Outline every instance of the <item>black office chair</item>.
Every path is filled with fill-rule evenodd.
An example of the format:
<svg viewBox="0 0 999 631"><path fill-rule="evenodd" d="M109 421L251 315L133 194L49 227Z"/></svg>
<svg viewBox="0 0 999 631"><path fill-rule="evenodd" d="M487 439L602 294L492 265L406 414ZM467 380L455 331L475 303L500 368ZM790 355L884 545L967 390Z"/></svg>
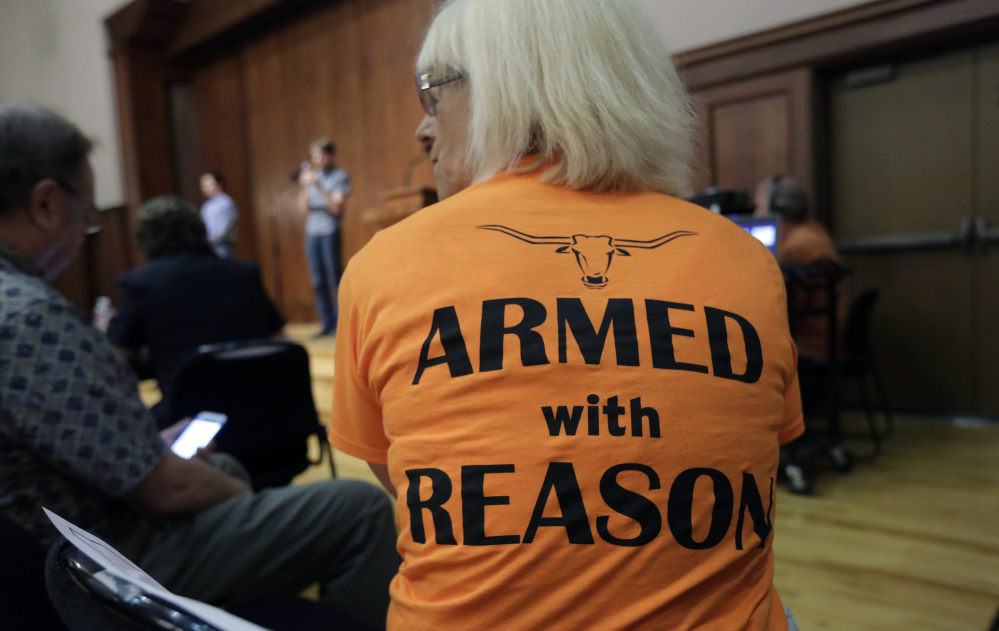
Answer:
<svg viewBox="0 0 999 631"><path fill-rule="evenodd" d="M848 311L844 325L844 357L839 366L839 373L842 379L854 381L868 424L868 437L873 441L874 449L871 457L876 458L881 454L883 443L894 431L894 421L874 354L870 330L874 308L880 296L880 290L873 288L864 291L853 300ZM874 398L870 395L869 384L873 388ZM880 415L882 422L877 421Z"/></svg>
<svg viewBox="0 0 999 631"><path fill-rule="evenodd" d="M42 631L67 631L47 593L44 571L46 555L46 547L18 523L5 515L0 514L0 601L0 629Z"/></svg>
<svg viewBox="0 0 999 631"><path fill-rule="evenodd" d="M190 613L180 610L171 604L144 593L134 584L101 572L102 568L62 538L50 548L44 565L45 579L49 596L70 631L141 631L151 629L171 631L216 631L216 628Z"/></svg>
<svg viewBox="0 0 999 631"><path fill-rule="evenodd" d="M813 481L806 465L819 458L828 460L834 470L845 472L852 470L854 458L841 443L842 435L839 422L841 409L839 358L840 350L837 316L837 297L849 270L834 261L821 260L807 266L795 265L782 266L788 296L790 325L793 333L797 322L803 318L825 318L827 335L826 346L828 361L822 361L800 354L797 367L804 414L810 421L805 434L794 441L780 448L780 467L794 493L809 494L813 489ZM824 296L821 306L797 305L797 292ZM823 427L814 427L816 421L825 423Z"/></svg>
<svg viewBox="0 0 999 631"><path fill-rule="evenodd" d="M228 421L215 438L217 450L234 456L248 469L255 489L286 485L311 464L320 464L325 454L334 478L336 473L325 427L319 422L313 397L308 353L301 345L288 340L262 339L201 346L177 371L170 403L170 417L176 419L192 416L204 410L228 414ZM311 461L308 455L308 441L314 435L320 441L319 460Z"/></svg>
<svg viewBox="0 0 999 631"><path fill-rule="evenodd" d="M148 593L134 583L110 575L65 539L61 539L50 548L44 563L45 580L51 600L65 624L62 631L95 631L218 631L217 627L179 606L154 594ZM374 631L373 627L354 619L328 604L315 602L293 595L278 595L242 602L227 608L228 612L264 628L278 631ZM13 629L36 629L40 627L9 627Z"/></svg>

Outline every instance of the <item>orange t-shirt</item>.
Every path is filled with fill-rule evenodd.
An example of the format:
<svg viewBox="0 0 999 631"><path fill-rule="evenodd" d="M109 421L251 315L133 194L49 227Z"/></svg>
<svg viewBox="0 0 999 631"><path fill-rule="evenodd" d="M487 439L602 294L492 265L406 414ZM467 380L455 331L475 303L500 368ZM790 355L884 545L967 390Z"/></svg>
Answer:
<svg viewBox="0 0 999 631"><path fill-rule="evenodd" d="M381 232L351 261L341 284L331 441L338 449L373 463L386 464L399 495L397 518L402 565L392 584L388 629L786 629L785 616L773 585L772 530L779 445L803 432L793 344L788 334L783 280L773 255L737 225L700 207L659 194L594 194L543 184L534 176L504 175L474 186Z"/></svg>

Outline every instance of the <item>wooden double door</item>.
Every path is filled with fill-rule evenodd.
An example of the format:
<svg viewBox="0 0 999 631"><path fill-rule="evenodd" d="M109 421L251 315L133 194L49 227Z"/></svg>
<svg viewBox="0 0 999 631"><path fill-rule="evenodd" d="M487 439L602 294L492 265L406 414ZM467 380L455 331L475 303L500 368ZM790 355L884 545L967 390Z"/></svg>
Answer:
<svg viewBox="0 0 999 631"><path fill-rule="evenodd" d="M779 173L797 178L810 193L819 218L828 224L852 271L849 283L854 295L871 286L882 289L871 333L893 407L906 411L999 417L999 43L992 41L915 56L896 55L892 61L786 70L693 91L702 131L698 188L713 184L752 191L760 181Z"/></svg>
<svg viewBox="0 0 999 631"><path fill-rule="evenodd" d="M893 403L901 409L932 413L958 413L999 417L999 133L999 41L894 63L854 68L831 77L827 84L830 142L830 205L835 234L853 271L852 286L855 291L872 285L882 290L873 332Z"/></svg>

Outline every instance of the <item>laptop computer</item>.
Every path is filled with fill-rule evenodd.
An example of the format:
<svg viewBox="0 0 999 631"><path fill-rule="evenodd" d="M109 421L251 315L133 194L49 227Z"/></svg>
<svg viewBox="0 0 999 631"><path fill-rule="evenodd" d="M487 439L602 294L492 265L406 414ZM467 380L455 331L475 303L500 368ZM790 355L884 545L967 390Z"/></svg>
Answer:
<svg viewBox="0 0 999 631"><path fill-rule="evenodd" d="M776 215L760 216L734 214L729 216L734 222L760 241L776 256L781 227L781 218Z"/></svg>

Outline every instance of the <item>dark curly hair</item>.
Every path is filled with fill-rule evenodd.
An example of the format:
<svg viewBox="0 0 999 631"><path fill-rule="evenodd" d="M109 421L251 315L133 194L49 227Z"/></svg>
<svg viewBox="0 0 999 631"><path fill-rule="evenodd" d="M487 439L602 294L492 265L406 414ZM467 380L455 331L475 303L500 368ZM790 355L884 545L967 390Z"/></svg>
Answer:
<svg viewBox="0 0 999 631"><path fill-rule="evenodd" d="M148 260L152 260L172 256L180 252L208 247L206 229L196 209L189 203L175 196L163 196L151 199L142 205L139 211L138 226L136 232L136 241Z"/></svg>

